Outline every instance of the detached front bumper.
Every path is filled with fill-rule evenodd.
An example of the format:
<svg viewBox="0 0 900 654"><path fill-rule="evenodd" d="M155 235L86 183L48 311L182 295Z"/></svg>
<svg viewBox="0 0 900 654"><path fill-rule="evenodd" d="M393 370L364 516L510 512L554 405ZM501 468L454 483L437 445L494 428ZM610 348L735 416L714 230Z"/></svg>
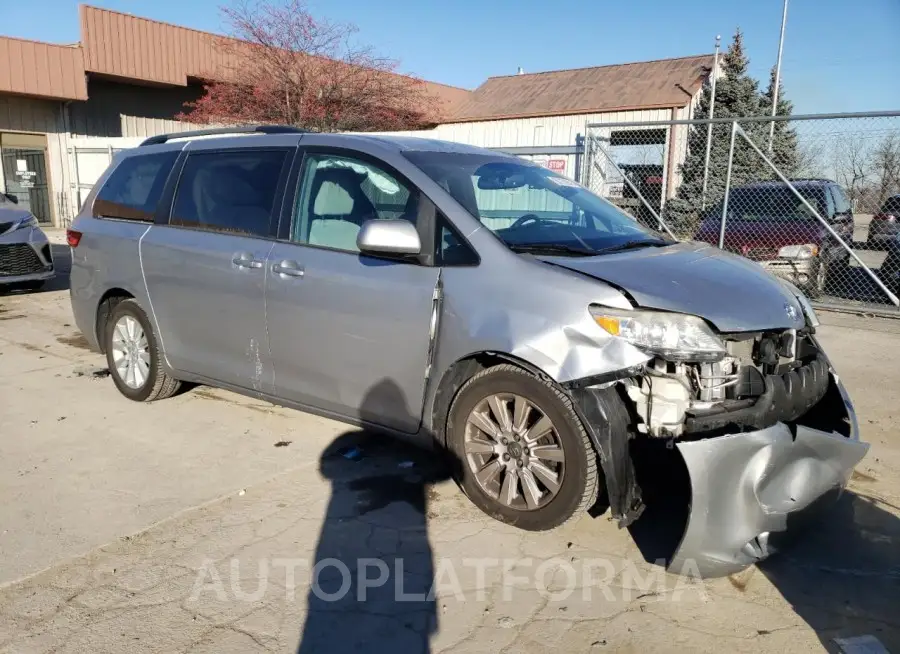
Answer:
<svg viewBox="0 0 900 654"><path fill-rule="evenodd" d="M844 418L846 436L838 432L781 422L760 430L676 444L689 472L692 498L687 527L669 566L673 572L699 571L701 575L711 577L731 574L765 558L776 550L773 536L787 529L789 522L799 522L833 503L844 489L854 468L867 452L870 445L860 442L855 413L844 388L833 371L829 371L834 386L823 402L843 402Z"/></svg>

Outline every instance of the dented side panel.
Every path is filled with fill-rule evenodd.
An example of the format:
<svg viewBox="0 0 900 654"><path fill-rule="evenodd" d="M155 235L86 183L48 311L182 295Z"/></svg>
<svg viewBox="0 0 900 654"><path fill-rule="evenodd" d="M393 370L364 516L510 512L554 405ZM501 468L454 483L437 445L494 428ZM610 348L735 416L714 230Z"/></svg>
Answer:
<svg viewBox="0 0 900 654"><path fill-rule="evenodd" d="M483 261L479 267L446 268L443 272L443 301L437 345L425 407L425 415L430 416L435 393L442 377L456 362L476 353L493 352L523 361L560 383L601 375L640 365L650 359L645 353L623 341L612 337L595 323L588 310L591 303L626 309L632 307L624 295L610 286L568 271L514 254L493 266Z"/></svg>
<svg viewBox="0 0 900 654"><path fill-rule="evenodd" d="M253 238L158 225L152 225L140 241L140 259L149 300L148 305L154 316L167 360L171 368L262 393L274 393L274 371L266 334L265 262L273 243ZM232 261L239 254L260 264L256 267L238 267Z"/></svg>

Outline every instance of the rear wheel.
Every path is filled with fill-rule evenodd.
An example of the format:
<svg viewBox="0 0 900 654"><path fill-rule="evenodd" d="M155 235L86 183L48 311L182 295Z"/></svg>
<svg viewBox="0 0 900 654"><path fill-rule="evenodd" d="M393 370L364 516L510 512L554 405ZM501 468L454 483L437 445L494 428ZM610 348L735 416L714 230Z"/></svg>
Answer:
<svg viewBox="0 0 900 654"><path fill-rule="evenodd" d="M596 501L599 485L597 458L588 436L573 408L570 399L551 382L542 380L513 365L500 365L483 371L468 381L459 392L450 409L447 434L449 447L459 461L459 483L473 503L495 519L529 530L546 530L554 528L581 514Z"/></svg>
<svg viewBox="0 0 900 654"><path fill-rule="evenodd" d="M167 398L178 390L180 382L168 375L161 369L158 345L149 320L140 305L133 299L127 299L118 303L111 313L106 324L105 339L105 347L108 365L112 379L120 392L128 398L135 401L150 401Z"/></svg>

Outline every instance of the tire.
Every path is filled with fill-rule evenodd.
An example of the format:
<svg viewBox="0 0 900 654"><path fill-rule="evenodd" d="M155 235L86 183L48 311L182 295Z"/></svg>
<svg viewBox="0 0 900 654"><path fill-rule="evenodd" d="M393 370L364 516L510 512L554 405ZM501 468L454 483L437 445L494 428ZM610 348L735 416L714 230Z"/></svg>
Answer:
<svg viewBox="0 0 900 654"><path fill-rule="evenodd" d="M460 464L455 466L458 483L472 502L488 515L502 522L530 531L541 531L555 528L582 514L596 502L600 482L597 455L570 399L550 381L541 379L514 365L504 364L483 370L466 382L455 397L448 414L447 431L447 447ZM493 438L469 419L476 413L488 416L498 427L500 423L490 406L491 396L502 403L512 424L518 417L515 409L517 401L526 400L531 406L521 423L529 428L517 430L515 425L507 423L511 430L495 432ZM512 502L502 502L500 497L509 497L505 480L510 473L516 496ZM528 440L544 430L540 427L541 413L553 427L536 441ZM558 482L555 492L545 482L547 469L554 473ZM504 455L495 452L483 453L489 446L503 450ZM535 503L534 480L542 497ZM503 434L511 435L507 445L501 443ZM483 484L475 472L480 470L482 478L491 478ZM514 467L515 473L511 474L506 466ZM473 446L482 451L473 454ZM503 456L508 454L510 458L505 462Z"/></svg>
<svg viewBox="0 0 900 654"><path fill-rule="evenodd" d="M41 290L44 286L46 282L45 280L39 280L35 281L23 282L18 285L19 289L24 291L35 292Z"/></svg>
<svg viewBox="0 0 900 654"><path fill-rule="evenodd" d="M828 283L829 267L824 261L818 259L812 278L805 288L806 294L809 299L816 299L822 296L825 292Z"/></svg>
<svg viewBox="0 0 900 654"><path fill-rule="evenodd" d="M110 375L119 391L130 400L141 402L146 402L168 398L179 389L181 382L165 373L161 368L158 343L147 316L135 299L126 299L115 305L108 318L104 333L104 343ZM142 377L142 383L135 385L137 378L132 378L130 384L123 376L116 358L122 351L114 342L116 330L121 321L123 325L134 324L127 319L137 323L142 331L146 341L146 347L141 350L146 352L147 368Z"/></svg>

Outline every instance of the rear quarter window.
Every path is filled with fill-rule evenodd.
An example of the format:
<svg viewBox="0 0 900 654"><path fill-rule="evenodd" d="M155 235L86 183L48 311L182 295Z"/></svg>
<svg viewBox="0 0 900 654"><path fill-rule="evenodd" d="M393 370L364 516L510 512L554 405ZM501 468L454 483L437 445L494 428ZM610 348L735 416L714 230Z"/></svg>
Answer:
<svg viewBox="0 0 900 654"><path fill-rule="evenodd" d="M177 151L159 153L127 157L117 166L98 193L93 205L92 211L93 217L152 222L169 173L178 155Z"/></svg>

